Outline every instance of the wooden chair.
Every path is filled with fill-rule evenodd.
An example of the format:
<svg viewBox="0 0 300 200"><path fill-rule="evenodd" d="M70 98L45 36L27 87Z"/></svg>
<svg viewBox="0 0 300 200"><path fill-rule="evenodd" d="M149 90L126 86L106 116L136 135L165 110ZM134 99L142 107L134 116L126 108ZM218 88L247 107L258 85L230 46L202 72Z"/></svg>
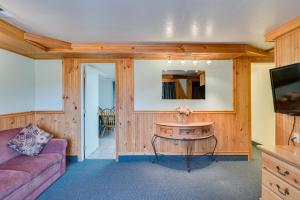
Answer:
<svg viewBox="0 0 300 200"><path fill-rule="evenodd" d="M102 136L105 135L105 134L108 130L109 132L115 128L115 111L112 109L103 109L100 114L101 121L103 122L103 130L102 128L101 134Z"/></svg>
<svg viewBox="0 0 300 200"><path fill-rule="evenodd" d="M102 131L104 128L104 124L101 117L101 112L104 110L100 107L98 107L98 119L99 123L98 121L99 125L99 136L101 136Z"/></svg>

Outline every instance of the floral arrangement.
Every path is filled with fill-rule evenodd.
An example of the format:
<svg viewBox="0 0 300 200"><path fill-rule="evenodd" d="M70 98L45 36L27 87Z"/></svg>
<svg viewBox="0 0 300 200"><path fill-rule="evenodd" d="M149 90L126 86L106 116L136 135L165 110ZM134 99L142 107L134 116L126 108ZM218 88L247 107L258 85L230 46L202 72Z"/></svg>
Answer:
<svg viewBox="0 0 300 200"><path fill-rule="evenodd" d="M192 112L188 106L179 106L181 107L177 107L176 110L179 114L180 115L184 115L188 117Z"/></svg>
<svg viewBox="0 0 300 200"><path fill-rule="evenodd" d="M191 109L187 106L181 106L179 107L178 107L175 109L178 113L178 120L183 123L185 122L187 117L192 113Z"/></svg>

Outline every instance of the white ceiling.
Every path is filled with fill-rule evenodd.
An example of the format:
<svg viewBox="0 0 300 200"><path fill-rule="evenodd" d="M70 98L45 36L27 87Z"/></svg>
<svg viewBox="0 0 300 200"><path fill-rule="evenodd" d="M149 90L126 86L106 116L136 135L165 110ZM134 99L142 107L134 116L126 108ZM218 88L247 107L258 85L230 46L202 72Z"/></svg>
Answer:
<svg viewBox="0 0 300 200"><path fill-rule="evenodd" d="M264 42L264 34L281 24L299 15L300 5L300 0L37 0L0 0L0 6L14 14L14 19L5 19L12 22L28 31L72 42L193 42L248 43L263 48L270 48L272 44Z"/></svg>

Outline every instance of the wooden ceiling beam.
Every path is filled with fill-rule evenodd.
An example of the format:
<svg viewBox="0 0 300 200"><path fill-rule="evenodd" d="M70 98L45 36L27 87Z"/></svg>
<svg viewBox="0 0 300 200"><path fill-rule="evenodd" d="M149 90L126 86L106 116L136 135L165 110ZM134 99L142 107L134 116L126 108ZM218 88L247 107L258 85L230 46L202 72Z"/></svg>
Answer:
<svg viewBox="0 0 300 200"><path fill-rule="evenodd" d="M290 21L271 31L266 34L265 35L265 40L268 42L273 42L279 37L283 35L300 27L300 16L297 17Z"/></svg>
<svg viewBox="0 0 300 200"><path fill-rule="evenodd" d="M42 50L46 52L46 51L50 50L48 48L40 44L29 40L25 40L26 42Z"/></svg>
<svg viewBox="0 0 300 200"><path fill-rule="evenodd" d="M201 54L249 54L249 56L266 56L267 54L265 51L248 45L242 44L185 44L163 43L127 43L129 44L122 43L118 44L106 43L102 43L100 44L72 44L70 49L49 49L48 52L55 53L95 53L112 54L116 53L121 54L125 53L136 54L142 54L147 53L151 54L158 53L167 53L171 54L182 53L189 53L193 55L197 56Z"/></svg>
<svg viewBox="0 0 300 200"><path fill-rule="evenodd" d="M22 40L24 36L24 31L13 25L12 25L9 23L1 19L0 20L0 32L4 34L9 35L14 38Z"/></svg>
<svg viewBox="0 0 300 200"><path fill-rule="evenodd" d="M245 53L249 56L267 56L267 52L264 50L260 49L256 47L254 47L250 45L245 45Z"/></svg>
<svg viewBox="0 0 300 200"><path fill-rule="evenodd" d="M59 40L26 32L0 19L0 47L35 59L56 59L68 57L84 58L122 58L147 59L199 59L205 60L206 59L215 59L219 60L226 59L233 59L242 56L251 56L260 57L268 56L267 52L261 49L245 44L230 44L210 43L206 44L192 43L98 43L86 44L72 43Z"/></svg>
<svg viewBox="0 0 300 200"><path fill-rule="evenodd" d="M65 49L71 49L71 43L59 40L44 36L41 36L36 34L25 32L24 35L24 40L27 41L37 44L44 47L48 49L58 48Z"/></svg>
<svg viewBox="0 0 300 200"><path fill-rule="evenodd" d="M24 34L25 32L21 29L1 19L0 20L0 47L9 51L10 51L29 57L33 58L31 54L41 53L45 53L46 52L46 48L37 45L33 45L29 43L24 40Z"/></svg>

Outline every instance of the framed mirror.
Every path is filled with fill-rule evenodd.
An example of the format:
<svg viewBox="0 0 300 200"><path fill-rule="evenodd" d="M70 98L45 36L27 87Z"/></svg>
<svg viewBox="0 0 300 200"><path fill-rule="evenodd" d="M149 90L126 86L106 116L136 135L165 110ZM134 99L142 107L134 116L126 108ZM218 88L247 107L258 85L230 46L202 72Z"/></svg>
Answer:
<svg viewBox="0 0 300 200"><path fill-rule="evenodd" d="M199 70L186 70L188 71L182 70L163 70L162 73L162 99L205 99L205 71Z"/></svg>

